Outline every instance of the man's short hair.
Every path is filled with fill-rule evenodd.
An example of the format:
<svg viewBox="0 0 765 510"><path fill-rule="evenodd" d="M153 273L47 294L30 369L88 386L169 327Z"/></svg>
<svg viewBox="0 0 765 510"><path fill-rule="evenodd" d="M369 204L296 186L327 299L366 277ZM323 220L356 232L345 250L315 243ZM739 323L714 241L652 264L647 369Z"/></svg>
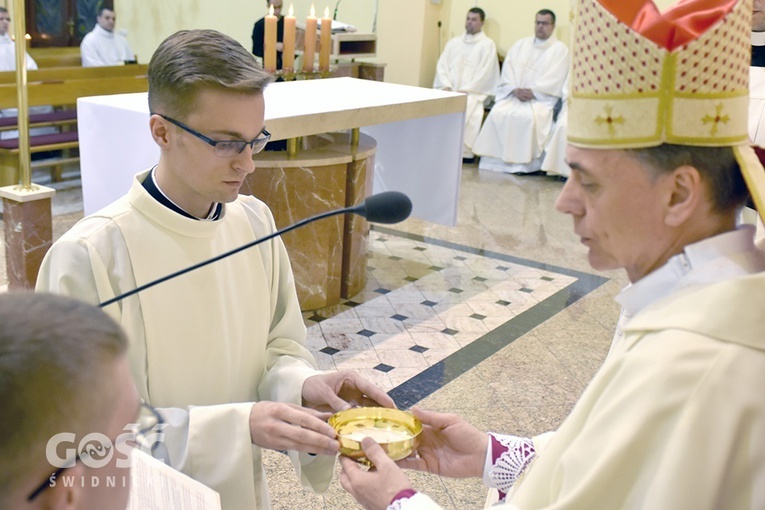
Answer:
<svg viewBox="0 0 765 510"><path fill-rule="evenodd" d="M482 22L485 21L485 12L481 8L475 7L470 9L469 9L468 13L474 13L478 14Z"/></svg>
<svg viewBox="0 0 765 510"><path fill-rule="evenodd" d="M107 7L100 7L97 12L97 17L101 17L103 15L104 11L110 11L114 12L115 11L111 8Z"/></svg>
<svg viewBox="0 0 765 510"><path fill-rule="evenodd" d="M3 7L0 6L0 13L7 13L9 12L7 8Z"/></svg>
<svg viewBox="0 0 765 510"><path fill-rule="evenodd" d="M552 20L552 24L555 25L556 23L556 17L555 13L551 10L547 9L542 9L536 13L536 16L541 15L547 15L551 16Z"/></svg>
<svg viewBox="0 0 765 510"><path fill-rule="evenodd" d="M183 120L194 108L197 96L203 90L214 89L249 95L261 94L272 77L261 69L254 56L234 39L217 31L206 30L184 30L171 35L161 43L153 55L148 66L148 96L150 111L164 114Z"/></svg>
<svg viewBox="0 0 765 510"><path fill-rule="evenodd" d="M127 340L119 325L98 308L68 297L41 293L13 292L0 295L0 460L0 507L4 507L2 498L12 492L11 488L47 463L45 450L48 441L53 435L63 432L75 433L79 439L91 431L94 423L98 424L111 406L119 389L104 383L117 360L127 350Z"/></svg>
<svg viewBox="0 0 765 510"><path fill-rule="evenodd" d="M706 186L712 210L720 214L724 214L736 211L743 206L749 196L749 192L732 148L728 147L704 147L664 144L656 147L640 149L628 149L627 152L646 165L655 177L671 172L681 166L691 166L697 169Z"/></svg>

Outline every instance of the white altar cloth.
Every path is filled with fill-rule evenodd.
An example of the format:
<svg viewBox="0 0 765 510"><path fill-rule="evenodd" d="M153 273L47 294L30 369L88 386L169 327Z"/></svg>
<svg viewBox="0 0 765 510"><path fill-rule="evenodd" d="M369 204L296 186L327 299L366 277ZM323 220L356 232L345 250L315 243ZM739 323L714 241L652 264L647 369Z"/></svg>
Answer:
<svg viewBox="0 0 765 510"><path fill-rule="evenodd" d="M274 140L356 128L376 139L377 149L373 193L391 190L404 192L413 200L413 217L447 225L456 224L461 168L462 133L464 124L465 96L458 93L351 78L335 78L270 84L265 90L265 123ZM134 174L157 163L160 151L149 134L147 93L138 93L79 98L77 103L84 213L89 215L127 193Z"/></svg>

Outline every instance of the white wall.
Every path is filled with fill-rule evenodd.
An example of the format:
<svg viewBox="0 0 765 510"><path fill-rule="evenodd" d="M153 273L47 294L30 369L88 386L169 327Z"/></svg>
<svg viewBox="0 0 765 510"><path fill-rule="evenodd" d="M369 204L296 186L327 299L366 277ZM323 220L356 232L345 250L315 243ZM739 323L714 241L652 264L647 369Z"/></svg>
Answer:
<svg viewBox="0 0 765 510"><path fill-rule="evenodd" d="M139 62L148 63L155 49L165 38L179 30L205 28L218 30L231 36L251 50L251 33L254 22L262 16L261 4L252 0L230 0L220 1L198 0L115 0L115 11L117 15L116 29L126 29L128 33L128 40L133 50L137 54Z"/></svg>

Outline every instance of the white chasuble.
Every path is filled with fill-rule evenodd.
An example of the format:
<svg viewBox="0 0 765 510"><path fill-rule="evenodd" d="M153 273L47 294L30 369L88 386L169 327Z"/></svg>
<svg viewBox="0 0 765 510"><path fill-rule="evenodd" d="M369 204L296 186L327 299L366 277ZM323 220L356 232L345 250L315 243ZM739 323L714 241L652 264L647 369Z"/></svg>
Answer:
<svg viewBox="0 0 765 510"><path fill-rule="evenodd" d="M467 94L467 102L464 137L464 157L472 157L471 149L479 132L484 112L483 106L486 99L495 89L499 82L499 69L497 52L495 42L482 31L477 34L471 35L466 33L449 41L439 59L433 87L437 89L449 89Z"/></svg>
<svg viewBox="0 0 765 510"><path fill-rule="evenodd" d="M569 66L569 53L567 47L553 36L545 41L539 41L532 37L523 39L514 44L507 56L503 65L501 80L496 92L496 102L485 122L474 145L474 152L478 155L496 158L510 164L527 164L541 155L551 129L553 108L560 97ZM527 88L533 91L535 98L525 103L511 95L512 90Z"/></svg>

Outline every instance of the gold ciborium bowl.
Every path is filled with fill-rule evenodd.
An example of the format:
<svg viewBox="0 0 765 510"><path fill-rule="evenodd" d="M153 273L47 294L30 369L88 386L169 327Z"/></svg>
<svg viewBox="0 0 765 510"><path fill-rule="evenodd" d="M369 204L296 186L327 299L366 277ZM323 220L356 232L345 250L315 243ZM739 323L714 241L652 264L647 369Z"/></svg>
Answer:
<svg viewBox="0 0 765 510"><path fill-rule="evenodd" d="M412 413L395 409L376 407L358 407L339 412L333 415L328 422L336 431L341 445L340 453L362 463L369 464L362 449L361 442L364 437L370 437L380 444L390 458L395 461L405 458L411 454L417 446L419 434L422 430L422 424Z"/></svg>

